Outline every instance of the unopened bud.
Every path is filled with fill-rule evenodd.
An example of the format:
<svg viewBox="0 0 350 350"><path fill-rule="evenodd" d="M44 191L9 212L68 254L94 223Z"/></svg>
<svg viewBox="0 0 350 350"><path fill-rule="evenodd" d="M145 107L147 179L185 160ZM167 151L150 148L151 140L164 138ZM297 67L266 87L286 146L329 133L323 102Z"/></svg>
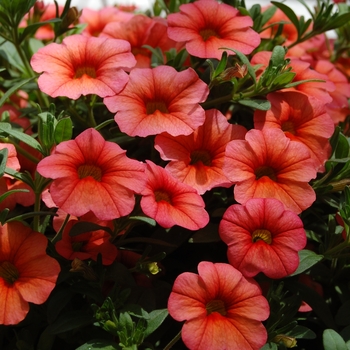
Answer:
<svg viewBox="0 0 350 350"><path fill-rule="evenodd" d="M85 279L89 280L90 281L95 281L97 280L97 276L94 270L84 262L81 260L77 258L76 258L72 261L71 266L72 268L68 271L75 273L81 273Z"/></svg>
<svg viewBox="0 0 350 350"><path fill-rule="evenodd" d="M152 262L148 264L148 269L151 274L154 275L158 274L161 270L158 265L157 262Z"/></svg>
<svg viewBox="0 0 350 350"><path fill-rule="evenodd" d="M278 334L280 335L275 336L272 341L276 343L281 343L281 342L288 348L292 348L297 346L297 342L295 338L291 337L288 336L283 334Z"/></svg>
<svg viewBox="0 0 350 350"><path fill-rule="evenodd" d="M75 24L78 20L81 15L82 11L77 11L79 10L75 7L73 7L69 9L66 15L63 19L62 24L62 28L68 28L71 24Z"/></svg>

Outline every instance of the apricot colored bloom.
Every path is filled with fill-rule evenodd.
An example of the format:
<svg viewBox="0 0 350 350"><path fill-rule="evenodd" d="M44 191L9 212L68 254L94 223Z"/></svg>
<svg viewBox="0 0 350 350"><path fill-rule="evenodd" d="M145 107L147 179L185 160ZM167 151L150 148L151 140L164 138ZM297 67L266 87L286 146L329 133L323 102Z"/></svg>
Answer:
<svg viewBox="0 0 350 350"><path fill-rule="evenodd" d="M144 137L165 132L173 136L192 134L196 128L204 123L205 119L205 110L198 104L205 101L209 93L209 88L198 76L196 72L191 68L178 73L173 67L167 66L159 66L153 69L146 69L136 68L131 71L129 77L129 81L124 90L116 96L108 97L103 100L110 112L118 112L115 116L115 120L121 130L130 136L140 136Z"/></svg>
<svg viewBox="0 0 350 350"><path fill-rule="evenodd" d="M46 301L55 286L58 275L60 271L60 267L57 261L46 254L47 239L43 234L33 231L28 227L19 222L11 222L0 226L0 324L6 325L17 324L25 318L29 310L29 302L36 304L41 304Z"/></svg>
<svg viewBox="0 0 350 350"><path fill-rule="evenodd" d="M221 238L228 246L228 259L231 265L238 269L246 277L253 277L260 272L271 278L278 279L288 276L296 270L299 264L299 260L298 251L304 248L306 244L306 235L303 227L303 223L297 214L289 210L285 210L284 206L279 200L272 198L255 198L247 201L245 205L235 204L229 207L224 214L219 227L219 233Z"/></svg>
<svg viewBox="0 0 350 350"><path fill-rule="evenodd" d="M268 94L267 97L271 104L271 109L267 111L255 111L254 116L254 125L256 129L277 128L282 129L287 137L292 140L301 142L309 149L311 156L315 162L315 166L318 171L323 171L325 161L329 158L331 151L329 140L333 133L334 129L333 121L327 112L324 104L321 104L318 99L296 91L290 91L286 92L279 92Z"/></svg>
<svg viewBox="0 0 350 350"><path fill-rule="evenodd" d="M125 152L117 144L107 141L94 129L90 127L74 139L60 143L51 155L41 160L36 170L43 176L54 180L50 186L50 192L53 200L59 208L72 215L79 217L91 211L98 219L109 220L127 215L133 210L135 203L134 193L139 193L145 186L144 171L144 164L126 157Z"/></svg>
<svg viewBox="0 0 350 350"><path fill-rule="evenodd" d="M150 18L144 15L136 15L128 21L124 23L120 22L112 22L107 25L101 34L101 36L106 36L111 38L127 40L131 46L131 51L134 55L137 61L136 66L134 67L143 68L151 68L151 58L152 54L150 50L142 46L147 45L154 48L160 48L163 52L167 51L176 46L176 43L168 38L167 31L167 23L165 19L159 18Z"/></svg>
<svg viewBox="0 0 350 350"><path fill-rule="evenodd" d="M82 13L79 19L79 23L86 23L87 25L83 30L82 34L89 36L93 36L98 37L104 29L107 24L114 22L125 22L134 16L134 14L118 10L116 7L111 6L107 6L99 10L95 10L87 8L83 8Z"/></svg>
<svg viewBox="0 0 350 350"><path fill-rule="evenodd" d="M116 39L88 37L79 34L66 37L61 44L52 43L46 46L41 48L32 56L31 63L33 70L39 73L44 72L38 79L39 89L52 97L63 96L73 99L77 99L82 95L95 94L101 97L112 96L120 92L125 86L128 80L128 76L124 69L128 70L134 66L136 62L134 57L130 51L130 44L125 41Z"/></svg>
<svg viewBox="0 0 350 350"><path fill-rule="evenodd" d="M275 198L280 200L285 206L288 209L298 213L308 208L314 201L316 197L312 187L307 183L312 179L316 177L316 171L309 151L306 146L299 142L293 141L286 137L282 130L275 128L269 128L261 131L253 129L247 132L244 140L234 140L228 143L226 150L226 159L224 163L224 171L226 175L232 182L236 184L234 188L234 196L237 202L244 204L251 198Z"/></svg>
<svg viewBox="0 0 350 350"><path fill-rule="evenodd" d="M168 21L168 34L171 39L178 42L185 42L187 51L192 55L202 58L215 58L220 59L223 51L221 48L225 47L235 49L247 54L251 53L260 43L260 35L250 28L253 24L251 17L240 15L239 10L229 5L218 2L214 0L201 0L188 4L184 4L180 6L180 13L171 14L167 17ZM231 50L228 54L234 54Z"/></svg>
<svg viewBox="0 0 350 350"><path fill-rule="evenodd" d="M206 119L204 124L195 130L193 134L186 136L180 136L174 137L166 133L156 136L155 141L155 147L160 153L162 160L171 160L165 169L180 181L193 187L201 194L215 187L230 187L232 184L225 175L222 168L224 162L225 150L227 143L234 139L243 139L246 132L245 128L241 126L228 123L225 116L218 110L212 109L206 111Z"/></svg>
<svg viewBox="0 0 350 350"><path fill-rule="evenodd" d="M205 204L201 196L197 194L196 190L189 186L180 182L164 169L150 161L147 161L147 167L146 171L147 183L146 187L141 193L142 197L140 205L144 213L155 220L159 225L165 228L169 228L175 225L181 226L190 230L197 230L207 225L209 221L209 216L205 209Z"/></svg>
<svg viewBox="0 0 350 350"><path fill-rule="evenodd" d="M91 231L72 236L70 234L73 227L79 222L87 220L87 222L92 222L92 224L97 224L101 226L105 226L109 223L98 220L88 220L83 217L81 221L77 219L69 220L63 231L61 240L56 243L55 247L58 254L69 260L73 260L77 258L81 260L92 259L96 261L98 254L101 254L103 265L111 265L117 257L118 251L117 247L110 242L111 235L105 230L93 230L93 225Z"/></svg>
<svg viewBox="0 0 350 350"><path fill-rule="evenodd" d="M269 317L269 306L267 300L263 297L259 285L252 279L247 279L237 270L229 264L219 263L214 263L203 261L198 264L198 274L187 272L183 273L176 278L168 302L168 312L177 321L186 321L182 327L181 336L184 343L191 350L201 350L206 349L215 350L230 349L259 350L267 341L267 332L261 322Z"/></svg>

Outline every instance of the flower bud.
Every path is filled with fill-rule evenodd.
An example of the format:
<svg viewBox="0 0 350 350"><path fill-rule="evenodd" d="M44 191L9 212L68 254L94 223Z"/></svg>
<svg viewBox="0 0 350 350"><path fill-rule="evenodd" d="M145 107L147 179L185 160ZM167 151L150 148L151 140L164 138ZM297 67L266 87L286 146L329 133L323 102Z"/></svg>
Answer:
<svg viewBox="0 0 350 350"><path fill-rule="evenodd" d="M84 278L90 281L95 281L98 279L96 274L94 270L84 262L81 260L77 258L76 258L72 261L71 266L72 267L69 271L74 273L78 272L82 274Z"/></svg>
<svg viewBox="0 0 350 350"><path fill-rule="evenodd" d="M297 342L295 338L291 337L288 336L283 334L278 334L280 335L275 336L272 341L276 343L282 343L288 348L292 348L297 346Z"/></svg>

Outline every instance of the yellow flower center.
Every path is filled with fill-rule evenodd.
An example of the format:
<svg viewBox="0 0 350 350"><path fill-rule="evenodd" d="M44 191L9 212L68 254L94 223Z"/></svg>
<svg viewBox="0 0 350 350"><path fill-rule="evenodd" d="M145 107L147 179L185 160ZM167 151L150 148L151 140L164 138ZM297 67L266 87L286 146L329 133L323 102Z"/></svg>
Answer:
<svg viewBox="0 0 350 350"><path fill-rule="evenodd" d="M294 135L296 134L296 132L295 128L294 123L290 121L287 121L282 124L282 129L284 132L288 132Z"/></svg>
<svg viewBox="0 0 350 350"><path fill-rule="evenodd" d="M171 198L168 193L162 190L158 190L154 192L155 196L155 199L157 203L161 201L163 201L167 202L171 204Z"/></svg>
<svg viewBox="0 0 350 350"><path fill-rule="evenodd" d="M100 182L102 177L102 172L100 168L94 165L91 165L85 164L78 167L78 175L80 179L86 178L86 177L90 176L95 179L95 180Z"/></svg>
<svg viewBox="0 0 350 350"><path fill-rule="evenodd" d="M277 179L275 172L271 167L267 166L264 166L257 168L255 171L256 178L257 180L265 176L269 177L271 180L276 181Z"/></svg>
<svg viewBox="0 0 350 350"><path fill-rule="evenodd" d="M212 37L215 37L220 38L219 34L214 30L209 28L205 28L199 32L200 36L202 37L204 41L206 41Z"/></svg>
<svg viewBox="0 0 350 350"><path fill-rule="evenodd" d="M5 261L1 263L0 264L0 278L3 278L7 283L12 284L19 278L19 272L17 268L10 262L9 261Z"/></svg>
<svg viewBox="0 0 350 350"><path fill-rule="evenodd" d="M211 164L211 157L210 153L206 150L196 150L192 152L191 153L191 160L190 164L193 165L199 162L200 161L206 166L210 166Z"/></svg>
<svg viewBox="0 0 350 350"><path fill-rule="evenodd" d="M226 311L224 302L221 300L212 300L206 304L207 315L209 315L214 312L217 312L224 316L226 315Z"/></svg>
<svg viewBox="0 0 350 350"><path fill-rule="evenodd" d="M74 78L76 79L81 78L84 74L92 78L96 78L96 71L94 67L86 67L85 66L77 68L75 74Z"/></svg>
<svg viewBox="0 0 350 350"><path fill-rule="evenodd" d="M252 235L252 242L254 243L260 240L263 240L265 243L270 244L272 243L272 236L271 232L265 229L258 229L254 231Z"/></svg>
<svg viewBox="0 0 350 350"><path fill-rule="evenodd" d="M164 101L151 101L146 104L146 111L147 115L155 114L153 113L157 111L157 110L162 113L169 113L167 106Z"/></svg>

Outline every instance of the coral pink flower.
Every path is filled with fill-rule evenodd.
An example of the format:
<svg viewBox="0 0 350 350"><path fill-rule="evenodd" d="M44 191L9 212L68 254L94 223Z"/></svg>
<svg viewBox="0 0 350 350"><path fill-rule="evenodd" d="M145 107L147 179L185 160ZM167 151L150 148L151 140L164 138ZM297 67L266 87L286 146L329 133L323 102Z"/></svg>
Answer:
<svg viewBox="0 0 350 350"><path fill-rule="evenodd" d="M209 216L204 208L205 204L202 198L197 193L195 189L178 181L169 173L161 167L156 165L150 161L147 161L147 170L146 168L147 183L146 188L141 192L142 196L140 205L144 213L155 220L161 226L165 228L169 228L175 225L181 226L190 230L197 230L207 225L209 221Z"/></svg>
<svg viewBox="0 0 350 350"><path fill-rule="evenodd" d="M129 81L124 90L116 96L104 98L104 103L111 112L118 112L115 116L115 120L118 124L120 130L131 136L146 136L166 132L173 136L192 134L196 128L204 123L205 119L205 112L199 103L204 102L209 93L208 86L201 80L192 68L179 72L169 66L159 66L153 69L146 69L135 68L130 72Z"/></svg>
<svg viewBox="0 0 350 350"><path fill-rule="evenodd" d="M60 271L60 267L57 261L46 254L47 240L43 234L33 231L28 227L19 222L11 222L0 226L0 323L5 325L16 324L23 320L26 316L29 310L29 302L36 304L41 304L46 301L55 286L58 275Z"/></svg>
<svg viewBox="0 0 350 350"><path fill-rule="evenodd" d="M254 280L245 278L241 273L229 264L218 263L214 264L210 262L203 261L198 264L198 274L186 272L176 278L172 291L168 300L168 312L176 321L186 321L181 332L182 340L189 349L194 350L208 349L212 350L233 349L258 350L267 342L267 332L261 322L269 317L269 306L267 300L262 296L260 288Z"/></svg>
<svg viewBox="0 0 350 350"><path fill-rule="evenodd" d="M168 17L168 34L170 38L178 42L186 42L186 49L191 55L203 58L215 58L220 59L223 51L221 48L225 47L235 49L247 54L251 53L260 43L260 35L250 28L253 24L252 19L248 16L242 16L236 8L213 0L201 0L190 4L185 4L180 6L180 13L170 14ZM231 50L227 54L234 54Z"/></svg>
<svg viewBox="0 0 350 350"><path fill-rule="evenodd" d="M155 147L160 153L162 159L172 161L165 167L172 175L180 181L193 187L201 194L215 187L229 187L233 184L227 178L223 172L222 168L224 160L226 144L233 139L243 139L246 132L244 127L237 125L229 124L223 114L219 110L211 109L206 112L206 122L201 126L191 135L174 137L165 133L156 136L155 141Z"/></svg>
<svg viewBox="0 0 350 350"><path fill-rule="evenodd" d="M299 213L309 207L314 201L316 197L312 187L307 183L312 179L316 177L316 171L309 151L306 146L301 143L296 141L292 141L286 137L282 130L274 128L269 128L261 131L253 129L247 132L244 140L234 140L228 143L226 150L226 159L224 163L224 171L226 175L232 182L236 184L234 188L234 196L237 202L244 204L251 198L274 198L278 199L289 209L297 213Z"/></svg>
<svg viewBox="0 0 350 350"><path fill-rule="evenodd" d="M128 80L128 74L123 70L131 68L136 64L135 59L130 50L130 44L126 41L114 39L89 37L81 35L73 35L65 38L61 44L52 43L38 50L32 57L31 62L33 70L39 73L44 72L38 79L39 89L52 97L63 96L73 99L77 99L82 95L95 94L101 97L112 96L121 91L125 86Z"/></svg>
<svg viewBox="0 0 350 350"><path fill-rule="evenodd" d="M107 24L114 22L125 22L134 16L134 14L118 10L116 7L111 6L107 6L97 11L92 9L86 8L82 9L82 14L79 19L79 23L86 23L87 25L83 32L84 35L93 36L97 37L103 30Z"/></svg>
<svg viewBox="0 0 350 350"><path fill-rule="evenodd" d="M276 279L286 277L295 271L299 264L298 251L304 248L306 244L306 236L301 219L293 212L285 209L283 205L279 200L272 198L255 198L247 201L244 206L237 204L230 206L225 212L219 227L219 233L221 238L228 246L228 259L231 265L238 269L245 277L253 277L262 271L268 277Z"/></svg>
<svg viewBox="0 0 350 350"><path fill-rule="evenodd" d="M51 196L56 205L69 214L80 217L91 210L100 220L109 220L130 214L135 204L134 194L139 192L145 187L144 170L144 164L126 157L125 152L118 145L112 142L105 141L101 135L94 129L90 128L86 130L73 140L63 142L58 145L52 155L45 158L38 164L37 170L42 176L54 179L50 187Z"/></svg>
<svg viewBox="0 0 350 350"><path fill-rule="evenodd" d="M111 38L127 40L131 45L131 52L134 54L137 61L136 67L141 68L151 68L151 58L152 54L151 51L143 47L145 44L154 48L159 47L163 52L167 51L176 46L176 43L168 38L167 31L167 21L161 18L150 18L144 15L136 15L125 23L117 22L109 23L105 28L101 34L101 36L106 36Z"/></svg>
<svg viewBox="0 0 350 350"><path fill-rule="evenodd" d="M290 91L286 92L278 92L269 94L267 98L271 103L271 109L267 111L255 111L254 118L254 125L256 129L279 128L283 130L286 136L292 140L302 142L309 149L311 156L314 160L316 169L320 171L324 171L324 164L331 154L331 148L328 139L332 136L334 129L333 122L331 118L326 112L325 106L319 102L319 100L315 98L296 91Z"/></svg>
<svg viewBox="0 0 350 350"><path fill-rule="evenodd" d="M96 261L98 254L102 254L102 263L105 265L111 265L117 257L118 251L117 247L110 242L111 235L106 230L97 230L86 232L73 236L70 235L71 230L78 222L85 221L100 225L101 226L107 226L109 222L102 221L91 217L91 215L86 215L80 219L82 220L75 219L69 220L63 231L61 240L56 243L55 248L60 255L69 260L73 260L77 258L81 260L92 259Z"/></svg>

